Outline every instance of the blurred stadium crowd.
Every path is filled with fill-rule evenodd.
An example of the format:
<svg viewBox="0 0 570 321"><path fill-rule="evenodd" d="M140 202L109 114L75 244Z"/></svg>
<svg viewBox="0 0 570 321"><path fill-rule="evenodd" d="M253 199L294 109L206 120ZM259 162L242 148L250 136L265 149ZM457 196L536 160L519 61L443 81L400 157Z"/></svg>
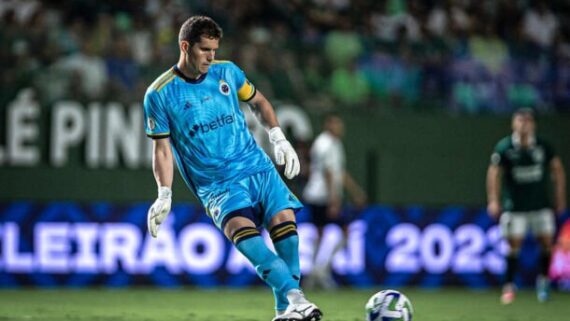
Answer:
<svg viewBox="0 0 570 321"><path fill-rule="evenodd" d="M219 0L125 0L120 1L72 0L2 0L0 4L0 102L3 106L14 97L20 88L34 87L42 103L48 105L58 100L140 102L148 84L178 60L177 33L182 21L195 14L211 15L224 29L225 35L217 58L235 61L256 85L273 100L299 104L305 108L326 109L332 106L392 110L444 110L456 113L508 113L521 106L532 106L544 112L570 112L570 4L563 0L543 1L521 0L288 0L255 0L241 1Z"/></svg>

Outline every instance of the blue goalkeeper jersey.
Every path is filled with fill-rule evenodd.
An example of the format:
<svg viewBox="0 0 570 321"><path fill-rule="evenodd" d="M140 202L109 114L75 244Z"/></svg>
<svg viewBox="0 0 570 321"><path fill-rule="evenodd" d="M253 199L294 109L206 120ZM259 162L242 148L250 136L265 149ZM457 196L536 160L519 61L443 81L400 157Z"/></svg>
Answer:
<svg viewBox="0 0 570 321"><path fill-rule="evenodd" d="M226 181L243 178L272 168L273 164L267 155L256 143L249 131L239 101L248 101L254 97L256 89L246 78L245 74L234 63L227 61L213 61L208 72L197 79L190 79L184 76L175 65L155 80L147 90L144 100L144 111L146 134L153 139L170 137L170 142L180 173L191 190L201 199L205 195L221 188Z"/></svg>

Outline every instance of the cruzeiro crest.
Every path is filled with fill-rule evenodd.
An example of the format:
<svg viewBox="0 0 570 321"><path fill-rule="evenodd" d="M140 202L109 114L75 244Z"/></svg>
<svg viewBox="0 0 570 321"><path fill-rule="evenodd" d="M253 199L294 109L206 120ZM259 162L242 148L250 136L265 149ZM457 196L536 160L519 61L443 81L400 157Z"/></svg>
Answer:
<svg viewBox="0 0 570 321"><path fill-rule="evenodd" d="M220 80L219 85L219 90L222 94L226 95L226 96L230 94L230 86L224 80Z"/></svg>

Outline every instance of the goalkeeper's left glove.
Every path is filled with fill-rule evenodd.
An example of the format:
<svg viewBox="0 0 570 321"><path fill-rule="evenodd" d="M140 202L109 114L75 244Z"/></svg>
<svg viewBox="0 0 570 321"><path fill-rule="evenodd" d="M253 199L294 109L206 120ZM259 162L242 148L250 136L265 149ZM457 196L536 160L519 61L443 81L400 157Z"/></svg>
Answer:
<svg viewBox="0 0 570 321"><path fill-rule="evenodd" d="M298 157L296 153L291 144L287 141L283 132L279 127L274 127L269 130L269 140L274 146L275 160L278 165L285 165L285 170L284 175L289 179L291 179L298 175L300 171L300 165Z"/></svg>
<svg viewBox="0 0 570 321"><path fill-rule="evenodd" d="M149 210L147 214L147 221L148 229L151 235L156 238L160 224L164 221L170 212L171 206L171 199L172 193L170 188L165 186L160 186L158 192L158 197L152 205Z"/></svg>

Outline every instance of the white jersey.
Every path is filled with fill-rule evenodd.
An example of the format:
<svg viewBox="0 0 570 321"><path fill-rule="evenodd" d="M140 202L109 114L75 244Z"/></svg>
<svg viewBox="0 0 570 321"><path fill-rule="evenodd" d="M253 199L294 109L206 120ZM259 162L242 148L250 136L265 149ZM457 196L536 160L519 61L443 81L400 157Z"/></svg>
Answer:
<svg viewBox="0 0 570 321"><path fill-rule="evenodd" d="M311 162L309 179L303 193L304 200L309 203L319 205L326 205L331 191L327 190L327 186L325 178L325 170L330 171L332 178L332 192L338 195L338 197L342 197L343 191L343 179L345 168L345 159L344 148L340 139L334 136L326 130L317 137L312 146L310 152Z"/></svg>

